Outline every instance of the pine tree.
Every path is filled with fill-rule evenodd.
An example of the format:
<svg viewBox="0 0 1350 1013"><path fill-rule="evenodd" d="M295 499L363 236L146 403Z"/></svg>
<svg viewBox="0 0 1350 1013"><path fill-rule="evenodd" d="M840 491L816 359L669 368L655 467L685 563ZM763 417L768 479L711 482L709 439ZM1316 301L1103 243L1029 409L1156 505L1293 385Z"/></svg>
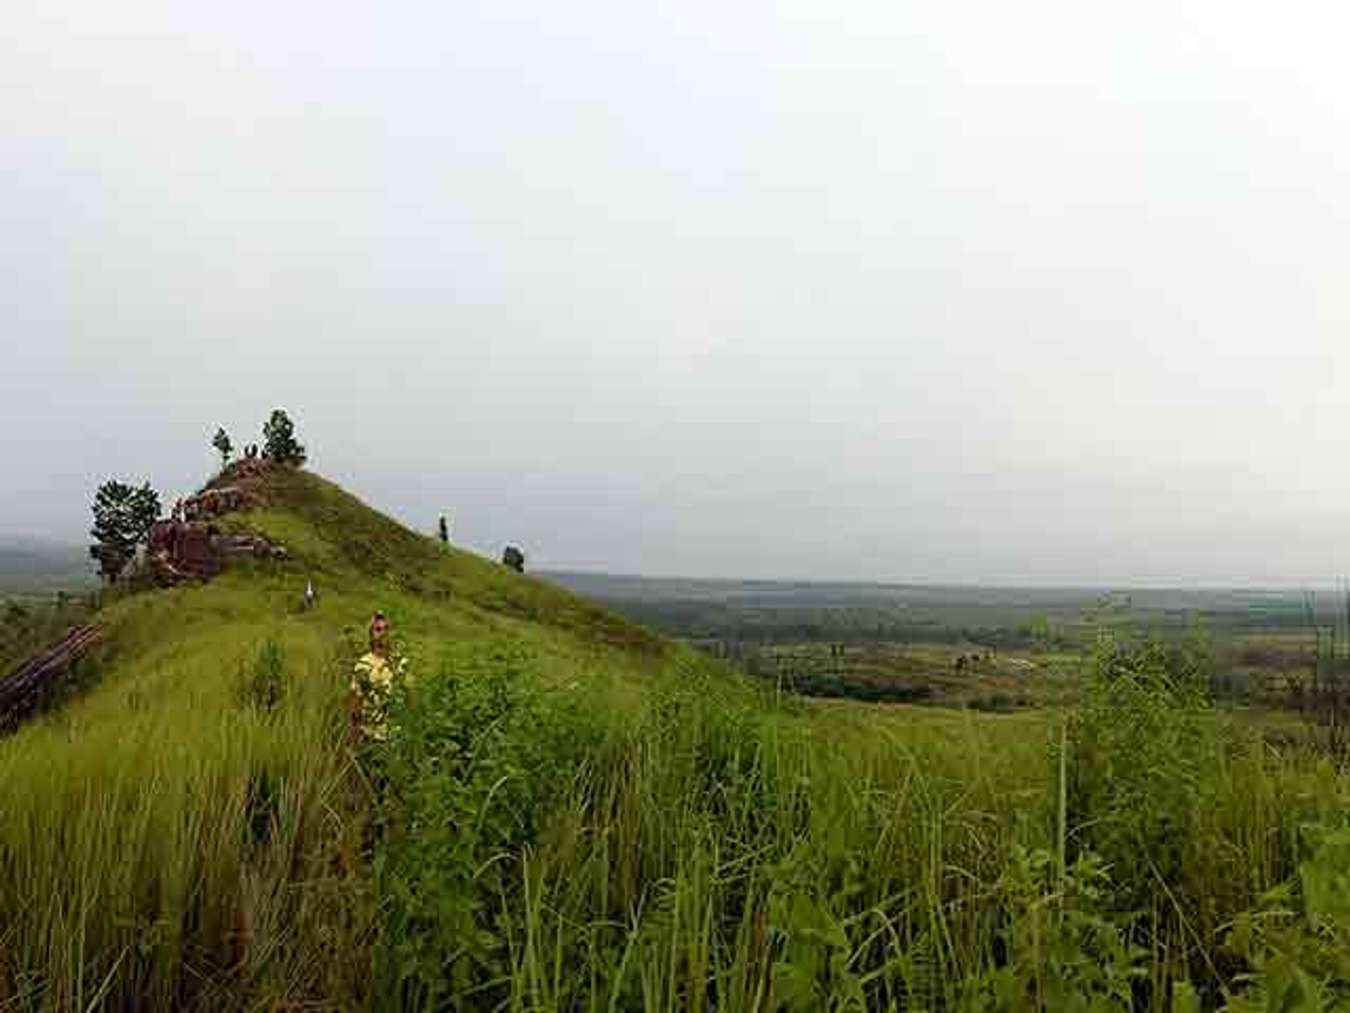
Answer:
<svg viewBox="0 0 1350 1013"><path fill-rule="evenodd" d="M157 493L146 483L139 487L110 479L98 488L92 508L94 525L90 532L96 543L90 547L90 556L98 561L101 574L112 583L119 578L135 554L136 547L147 540L150 529L160 515L160 501Z"/></svg>
<svg viewBox="0 0 1350 1013"><path fill-rule="evenodd" d="M222 470L228 465L233 452L233 445L229 436L223 427L219 427L212 441L212 446L221 454Z"/></svg>
<svg viewBox="0 0 1350 1013"><path fill-rule="evenodd" d="M265 457L276 463L299 466L306 462L306 449L296 441L294 423L283 409L278 408L272 412L269 421L263 425L263 453Z"/></svg>

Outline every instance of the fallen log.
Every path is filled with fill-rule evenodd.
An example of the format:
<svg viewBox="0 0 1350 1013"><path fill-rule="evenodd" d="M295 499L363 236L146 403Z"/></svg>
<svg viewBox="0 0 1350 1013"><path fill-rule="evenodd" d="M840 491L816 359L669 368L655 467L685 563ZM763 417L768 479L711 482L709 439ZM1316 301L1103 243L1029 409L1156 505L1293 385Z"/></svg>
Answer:
<svg viewBox="0 0 1350 1013"><path fill-rule="evenodd" d="M0 732L12 730L25 719L34 713L49 699L76 661L85 655L101 638L101 630L95 625L83 625L72 628L64 638L32 656L7 676L0 680Z"/></svg>

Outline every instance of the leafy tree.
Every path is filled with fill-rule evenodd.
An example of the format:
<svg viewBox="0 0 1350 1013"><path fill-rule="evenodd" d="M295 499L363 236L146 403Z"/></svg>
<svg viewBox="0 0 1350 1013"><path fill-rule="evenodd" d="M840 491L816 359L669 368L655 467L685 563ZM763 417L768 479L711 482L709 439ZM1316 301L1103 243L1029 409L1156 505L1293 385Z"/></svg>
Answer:
<svg viewBox="0 0 1350 1013"><path fill-rule="evenodd" d="M160 499L147 482L139 487L111 479L98 488L92 507L94 525L90 532L96 543L90 547L90 556L99 562L100 573L109 581L116 581L134 556L137 545L146 541L151 527L160 515Z"/></svg>
<svg viewBox="0 0 1350 1013"><path fill-rule="evenodd" d="M231 456L233 452L233 445L229 436L223 427L219 427L212 441L212 446L220 453L222 462L222 468L228 465Z"/></svg>
<svg viewBox="0 0 1350 1013"><path fill-rule="evenodd" d="M502 559L503 565L519 573L523 573L525 565L525 557L523 552L518 547L510 545L505 548Z"/></svg>
<svg viewBox="0 0 1350 1013"><path fill-rule="evenodd" d="M439 526L438 531L440 540L444 543L448 544L449 540L449 526L446 516L442 514L439 519Z"/></svg>
<svg viewBox="0 0 1350 1013"><path fill-rule="evenodd" d="M304 464L306 460L305 447L296 441L294 423L283 409L278 408L272 412L269 421L263 425L264 456L274 462L299 466Z"/></svg>

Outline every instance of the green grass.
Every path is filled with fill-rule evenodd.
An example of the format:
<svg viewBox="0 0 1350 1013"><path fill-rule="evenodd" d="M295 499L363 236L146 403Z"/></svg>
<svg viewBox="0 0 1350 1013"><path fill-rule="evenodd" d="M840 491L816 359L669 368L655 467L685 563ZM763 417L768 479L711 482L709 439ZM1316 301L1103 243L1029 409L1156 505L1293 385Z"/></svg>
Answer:
<svg viewBox="0 0 1350 1013"><path fill-rule="evenodd" d="M540 650L542 679L566 673L595 659L623 656L622 672L636 679L668 649L662 641L573 597L403 530L317 477L293 473L273 483L270 508L240 521L287 544L292 560L240 568L209 584L134 595L115 601L98 616L108 632L96 689L0 742L0 998L21 1008L146 1004L167 1008L357 995L373 928L365 789L343 741L347 671L371 610L385 608L412 654L452 645L465 652L502 638ZM260 658L278 668L282 697L270 711L258 708L247 691ZM304 581L312 576L321 594L317 611L298 611Z"/></svg>
<svg viewBox="0 0 1350 1013"><path fill-rule="evenodd" d="M1349 783L1330 761L1303 747L1271 748L1252 724L1186 702L1145 654L1097 659L1116 676L1092 708L997 715L790 698L554 588L404 530L313 475L274 476L266 508L234 520L287 545L292 559L237 569L208 585L129 596L103 609L108 635L96 688L0 742L0 1008L669 1010L1029 1009L1330 1008L1347 999L1350 905ZM390 613L414 679L395 705L391 739L353 757L343 742L343 691L367 619L376 607ZM321 594L316 611L297 608L307 578Z"/></svg>
<svg viewBox="0 0 1350 1013"><path fill-rule="evenodd" d="M841 704L787 706L694 667L646 693L641 713L615 724L583 690L581 702L524 689L484 710L484 684L451 669L445 679L460 686L450 703L422 701L391 761L383 892L397 898L377 980L379 993L411 1008L437 1008L472 989L485 1008L624 1009L1072 1008L1169 1008L1179 982L1216 1005L1241 991L1238 976L1285 957L1315 978L1333 968L1316 935L1299 933L1300 910L1271 903L1272 890L1298 891L1309 826L1339 826L1346 786L1329 765L1306 754L1278 756L1209 715L1199 715L1198 747L1182 749L1188 735L1156 735L1183 763L1145 749L1108 755L1105 762L1140 764L1134 781L1115 770L1102 808L1068 775L1062 812L1054 750L1065 716L1047 712L992 718L965 713ZM426 755L458 755L455 750L426 747L451 729L486 725L494 735L460 747L472 760L459 767L423 767ZM1248 945L1233 939L1233 927L1243 916L1293 934ZM1156 794L1131 809L1111 786L1123 779ZM1194 784L1182 776L1197 756L1206 765ZM1072 773L1088 760L1069 754L1065 767Z"/></svg>

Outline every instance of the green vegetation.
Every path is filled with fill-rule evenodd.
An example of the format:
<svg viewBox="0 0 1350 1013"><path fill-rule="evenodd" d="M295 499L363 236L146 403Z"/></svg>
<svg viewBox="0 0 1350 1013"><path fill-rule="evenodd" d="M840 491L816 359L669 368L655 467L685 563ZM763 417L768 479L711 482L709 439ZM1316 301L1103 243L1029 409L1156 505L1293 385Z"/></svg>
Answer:
<svg viewBox="0 0 1350 1013"><path fill-rule="evenodd" d="M92 507L94 523L90 533L94 540L89 553L99 564L101 573L108 581L116 581L126 569L138 546L146 541L151 527L160 514L160 499L148 482L138 487L116 480L108 480L98 488Z"/></svg>
<svg viewBox="0 0 1350 1013"><path fill-rule="evenodd" d="M219 426L212 440L212 447L220 454L222 470L228 465L233 452L233 443L226 430Z"/></svg>
<svg viewBox="0 0 1350 1013"><path fill-rule="evenodd" d="M611 704L600 680L564 690L528 680L528 656L501 644L494 676L474 677L480 658L446 666L432 691L405 710L403 736L389 756L383 893L394 897L393 952L380 951L378 989L418 1009L471 993L486 1007L713 1009L977 1008L1168 1008L1188 995L1210 1007L1223 1003L1333 1001L1339 973L1340 886L1315 901L1305 888L1312 878L1340 884L1336 854L1314 841L1338 835L1346 785L1330 764L1308 753L1271 754L1258 738L1217 718L1203 703L1203 653L1103 641L1087 706L1071 720L1047 712L999 720L945 712L809 706L774 697L690 660L627 710Z"/></svg>
<svg viewBox="0 0 1350 1013"><path fill-rule="evenodd" d="M1208 642L1133 640L1101 627L1079 707L987 715L962 710L803 700L541 582L402 529L313 475L281 468L266 476L262 508L224 520L287 545L291 559L239 566L209 584L136 594L108 604L98 686L0 743L0 994L6 1008L670 1010L1025 1009L1329 1009L1350 1000L1350 832L1345 821L1350 782L1327 756L1298 740L1279 745L1207 704ZM342 696L371 611L388 613L411 674L391 703L389 739L350 751ZM316 609L299 608L307 577L321 590Z"/></svg>
<svg viewBox="0 0 1350 1013"><path fill-rule="evenodd" d="M872 643L797 643L761 645L716 641L696 644L701 649L783 689L806 696L856 699L870 702L927 703L1001 711L1066 702L1074 697L1084 659L1080 653L1040 651L995 651L975 645Z"/></svg>
<svg viewBox="0 0 1350 1013"><path fill-rule="evenodd" d="M278 463L301 466L306 460L306 450L296 439L294 424L285 410L279 408L274 410L263 427L263 453L266 458Z"/></svg>

